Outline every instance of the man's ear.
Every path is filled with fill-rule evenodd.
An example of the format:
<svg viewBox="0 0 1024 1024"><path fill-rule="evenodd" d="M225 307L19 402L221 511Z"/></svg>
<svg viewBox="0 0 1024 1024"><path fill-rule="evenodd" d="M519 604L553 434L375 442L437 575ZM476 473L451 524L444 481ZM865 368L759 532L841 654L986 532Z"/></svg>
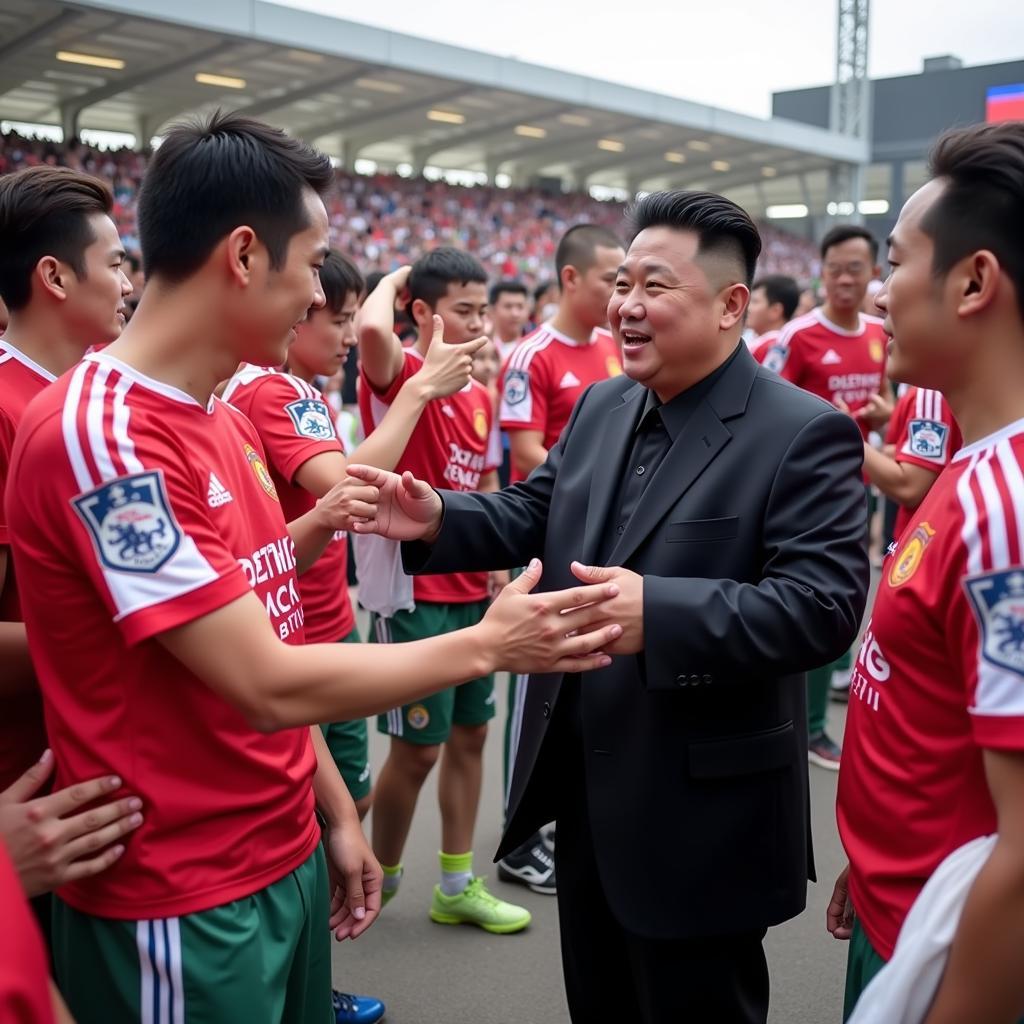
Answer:
<svg viewBox="0 0 1024 1024"><path fill-rule="evenodd" d="M750 290L747 285L738 282L724 288L720 294L720 300L722 304L722 310L720 317L719 329L724 332L730 330L743 320L749 303L750 295Z"/></svg>
<svg viewBox="0 0 1024 1024"><path fill-rule="evenodd" d="M54 300L62 302L67 299L67 275L73 273L69 268L63 265L55 256L42 256L33 270L33 282Z"/></svg>
<svg viewBox="0 0 1024 1024"><path fill-rule="evenodd" d="M257 250L260 246L259 240L254 230L247 225L240 225L229 234L223 244L225 258L229 275L242 287L246 287L250 282L254 266L254 260Z"/></svg>
<svg viewBox="0 0 1024 1024"><path fill-rule="evenodd" d="M410 308L412 317L418 328L425 331L428 330L432 333L433 329L433 316L434 312L424 300L420 299L416 299L412 301Z"/></svg>
<svg viewBox="0 0 1024 1024"><path fill-rule="evenodd" d="M1002 281L1002 268L997 257L989 250L979 250L964 259L950 271L950 283L954 285L957 302L957 313L963 317L973 315L988 309L997 298Z"/></svg>

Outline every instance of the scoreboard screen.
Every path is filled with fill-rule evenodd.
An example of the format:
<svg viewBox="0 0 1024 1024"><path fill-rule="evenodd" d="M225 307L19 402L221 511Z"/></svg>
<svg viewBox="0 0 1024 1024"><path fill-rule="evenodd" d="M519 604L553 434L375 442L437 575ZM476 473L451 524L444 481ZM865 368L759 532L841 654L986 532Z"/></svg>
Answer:
<svg viewBox="0 0 1024 1024"><path fill-rule="evenodd" d="M988 88L986 98L986 123L999 122L1015 120L1024 120L1024 83L1020 84L999 86Z"/></svg>

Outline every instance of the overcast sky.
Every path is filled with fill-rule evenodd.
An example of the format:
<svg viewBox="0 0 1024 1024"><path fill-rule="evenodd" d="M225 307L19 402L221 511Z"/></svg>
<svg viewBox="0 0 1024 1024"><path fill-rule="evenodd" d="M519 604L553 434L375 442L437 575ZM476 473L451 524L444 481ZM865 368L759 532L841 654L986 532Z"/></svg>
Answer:
<svg viewBox="0 0 1024 1024"><path fill-rule="evenodd" d="M514 0L510 3L475 3L471 0L395 0L377 5L361 0L275 0L282 3L406 33L662 92L762 117L769 117L772 91L827 83L834 77L836 0L802 0L798 7L796 0ZM923 57L953 52L969 64L1024 58L1024 4L1006 0L872 0L869 69L872 78L918 72Z"/></svg>

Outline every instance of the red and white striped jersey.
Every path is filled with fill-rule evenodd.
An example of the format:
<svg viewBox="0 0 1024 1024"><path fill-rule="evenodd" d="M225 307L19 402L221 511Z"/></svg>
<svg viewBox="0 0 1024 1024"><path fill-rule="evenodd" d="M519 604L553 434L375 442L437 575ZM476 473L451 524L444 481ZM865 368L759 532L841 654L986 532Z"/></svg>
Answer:
<svg viewBox="0 0 1024 1024"><path fill-rule="evenodd" d="M947 466L962 445L962 439L958 425L946 400L938 391L913 387L904 392L897 401L887 430L886 444L895 447L894 461L918 466L938 473ZM915 509L899 506L895 522L894 535L898 540Z"/></svg>
<svg viewBox="0 0 1024 1024"><path fill-rule="evenodd" d="M0 339L0 546L10 547L10 535L4 510L4 501L16 431L30 401L55 379L53 375L10 344ZM41 699L37 690L31 689L17 694L5 696L0 724L0 790L5 789L37 760L47 746ZM17 622L22 620L13 563L8 559L6 578L0 582L0 621Z"/></svg>
<svg viewBox="0 0 1024 1024"><path fill-rule="evenodd" d="M766 332L755 339L750 352L758 363L764 364L767 357L776 343L782 332L781 330L774 330Z"/></svg>
<svg viewBox="0 0 1024 1024"><path fill-rule="evenodd" d="M308 459L325 452L345 453L334 425L334 416L319 390L296 376L277 370L244 364L229 381L222 398L247 415L260 436L286 521L291 522L315 508L317 498L294 482L297 471ZM348 635L356 626L347 584L348 540L346 532L339 531L317 561L300 578L299 587L304 613L304 629L307 642L334 642Z"/></svg>
<svg viewBox="0 0 1024 1024"><path fill-rule="evenodd" d="M504 368L500 420L502 429L508 431L521 430L542 431L544 449L551 450L569 419L577 400L590 385L622 373L621 353L611 334L605 329L595 328L587 345L581 345L544 323L523 340L512 353ZM513 466L512 482L522 479Z"/></svg>
<svg viewBox="0 0 1024 1024"><path fill-rule="evenodd" d="M982 755L985 749L1024 751L1024 419L960 450L932 487L885 563L873 613L854 667L838 794L838 819L842 839L849 858L852 903L873 946L886 960L891 956L898 931L914 899L940 862L958 846L996 829L995 811L985 778Z"/></svg>
<svg viewBox="0 0 1024 1024"><path fill-rule="evenodd" d="M247 896L280 879L309 857L319 840L311 782L316 763L307 727L266 734L251 729L240 711L192 674L159 643L156 636L208 614L253 591L264 606L274 630L285 642L302 643L303 636L294 551L258 435L244 415L216 398L204 407L186 393L149 378L104 352L91 355L43 392L23 417L13 453L7 507L24 617L44 702L48 735L57 765L56 786L113 773L144 802L144 824L126 840L126 852L111 869L61 888L60 897L87 913L116 918L159 918L191 913Z"/></svg>
<svg viewBox="0 0 1024 1024"><path fill-rule="evenodd" d="M827 319L818 308L786 325L764 359L763 364L787 380L833 404L842 401L853 414L866 404L872 395L879 392L886 361L887 336L880 318L860 313L860 327L854 331L844 330ZM857 421L866 440L870 428L864 421Z"/></svg>

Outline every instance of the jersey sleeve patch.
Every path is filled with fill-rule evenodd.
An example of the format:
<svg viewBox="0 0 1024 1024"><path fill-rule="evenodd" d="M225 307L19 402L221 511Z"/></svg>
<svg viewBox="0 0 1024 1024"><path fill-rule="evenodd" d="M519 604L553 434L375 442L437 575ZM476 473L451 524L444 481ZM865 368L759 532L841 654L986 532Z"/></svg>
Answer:
<svg viewBox="0 0 1024 1024"><path fill-rule="evenodd" d="M179 547L183 534L171 511L161 471L150 471L114 479L72 500L75 511L89 531L98 558L103 568L118 572L141 573L156 573L171 559Z"/></svg>
<svg viewBox="0 0 1024 1024"><path fill-rule="evenodd" d="M324 400L309 398L303 398L287 404L285 408L299 436L320 441L333 440L336 436L329 408Z"/></svg>
<svg viewBox="0 0 1024 1024"><path fill-rule="evenodd" d="M767 369L778 374L783 369L787 361L789 353L789 347L785 345L772 345L768 350L764 357L763 366Z"/></svg>
<svg viewBox="0 0 1024 1024"><path fill-rule="evenodd" d="M510 369L506 375L504 393L504 401L509 406L516 406L525 401L529 394L530 386L530 378L527 371L519 369Z"/></svg>
<svg viewBox="0 0 1024 1024"><path fill-rule="evenodd" d="M981 655L985 662L1020 676L1024 684L1024 572L1018 567L986 573L967 578L964 582L978 624L981 641Z"/></svg>
<svg viewBox="0 0 1024 1024"><path fill-rule="evenodd" d="M906 450L907 454L941 463L945 462L948 450L950 429L948 425L938 421L923 419L917 419L909 421Z"/></svg>

